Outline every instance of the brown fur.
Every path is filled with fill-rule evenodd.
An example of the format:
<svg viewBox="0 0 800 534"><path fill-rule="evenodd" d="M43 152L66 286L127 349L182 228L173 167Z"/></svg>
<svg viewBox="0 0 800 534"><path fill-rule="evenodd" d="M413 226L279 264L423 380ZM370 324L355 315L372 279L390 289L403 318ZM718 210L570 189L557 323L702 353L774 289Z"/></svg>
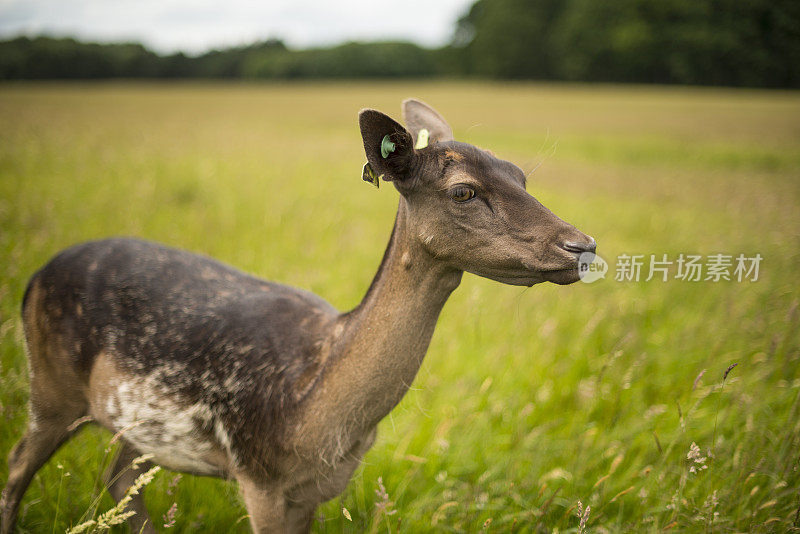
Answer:
<svg viewBox="0 0 800 534"><path fill-rule="evenodd" d="M448 150L444 153L445 157L453 161L458 162L463 160L464 156L460 154L453 150Z"/></svg>

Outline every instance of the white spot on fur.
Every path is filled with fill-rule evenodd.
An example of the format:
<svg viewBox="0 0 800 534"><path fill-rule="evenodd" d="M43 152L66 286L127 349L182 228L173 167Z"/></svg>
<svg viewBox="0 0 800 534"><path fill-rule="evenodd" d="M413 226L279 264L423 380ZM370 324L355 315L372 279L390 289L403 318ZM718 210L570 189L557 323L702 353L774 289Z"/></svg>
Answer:
<svg viewBox="0 0 800 534"><path fill-rule="evenodd" d="M31 404L28 402L28 431L33 432L38 428L39 428L39 424L38 417Z"/></svg>
<svg viewBox="0 0 800 534"><path fill-rule="evenodd" d="M215 436L220 444L224 449L230 453L231 446L229 437L224 428L220 420L216 419L214 423L214 430Z"/></svg>
<svg viewBox="0 0 800 534"><path fill-rule="evenodd" d="M202 435L199 426L209 428L213 426L215 436L227 450L230 446L230 441L217 420L212 423L213 415L207 406L201 403L188 405L180 403L173 393L161 384L158 374L154 373L145 377L121 381L105 402L107 412L115 429L127 429L122 436L143 454L152 454L154 462L171 469L202 474L216 474L221 469L208 461L215 448L215 444Z"/></svg>
<svg viewBox="0 0 800 534"><path fill-rule="evenodd" d="M401 260L403 266L406 270L410 269L412 265L412 262L410 254L406 251L402 253Z"/></svg>
<svg viewBox="0 0 800 534"><path fill-rule="evenodd" d="M106 398L105 407L105 413L113 419L119 416L119 404L118 397L114 396L110 396Z"/></svg>

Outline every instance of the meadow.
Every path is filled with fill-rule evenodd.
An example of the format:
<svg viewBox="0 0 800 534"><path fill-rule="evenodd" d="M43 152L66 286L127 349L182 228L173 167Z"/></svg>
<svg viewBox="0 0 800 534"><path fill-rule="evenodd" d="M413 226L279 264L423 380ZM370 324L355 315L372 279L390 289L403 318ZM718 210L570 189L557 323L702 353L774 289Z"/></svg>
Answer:
<svg viewBox="0 0 800 534"><path fill-rule="evenodd" d="M594 237L610 269L605 279L587 285L512 287L467 275L443 311L425 362L405 399L380 426L378 440L344 494L319 509L316 532L800 532L800 283L800 92L532 84L342 82L268 85L175 83L0 84L0 459L0 486L8 478L5 458L25 427L28 390L20 307L26 280L57 251L75 242L114 235L133 235L208 254L248 272L311 290L344 311L358 304L378 266L391 230L398 193L387 183L377 190L360 180L364 155L355 115L361 107L376 107L400 120L400 100L413 95L435 106L452 124L457 138L488 149L531 172L527 189L555 213ZM114 505L99 479L114 449L109 433L91 425L66 444L37 475L22 502L18 532L60 532ZM248 532L246 514L235 483L162 471L146 490L148 506L160 530L173 503L174 524L164 531ZM677 265L645 282L650 255L676 260L680 254L762 256L758 280L676 280ZM640 281L615 281L617 257L642 253L645 261Z"/></svg>

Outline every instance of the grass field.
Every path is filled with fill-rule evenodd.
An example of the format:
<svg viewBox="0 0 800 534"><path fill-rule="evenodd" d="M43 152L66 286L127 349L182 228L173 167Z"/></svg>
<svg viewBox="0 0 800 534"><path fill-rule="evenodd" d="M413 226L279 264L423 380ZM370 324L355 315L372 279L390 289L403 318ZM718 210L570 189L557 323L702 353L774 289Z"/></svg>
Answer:
<svg viewBox="0 0 800 534"><path fill-rule="evenodd" d="M593 532L800 532L800 283L800 93L702 89L586 86L423 83L282 85L113 84L0 86L0 457L5 458L26 424L27 377L19 310L26 279L56 251L78 241L113 235L134 235L209 254L249 272L314 291L342 310L356 306L376 270L391 229L398 193L386 184L377 191L359 179L364 156L355 116L361 107L376 107L398 118L401 99L414 95L436 106L453 125L457 138L487 148L533 173L527 188L558 215L595 237L611 269L606 279L590 285L510 287L467 275L444 309L430 349L412 390L380 427L378 440L344 494L319 509L318 532L579 532L578 501L585 507L585 528ZM108 461L110 434L91 426L62 448L34 479L20 510L19 532L62 532L90 513L114 506L97 479ZM177 502L174 531L247 532L247 516L234 483L163 472L148 487L147 500L156 523ZM613 281L618 254L668 255L671 260L682 254L763 255L757 282L676 280L640 282ZM0 485L8 477L5 461L0 462ZM723 384L723 372L737 362Z"/></svg>

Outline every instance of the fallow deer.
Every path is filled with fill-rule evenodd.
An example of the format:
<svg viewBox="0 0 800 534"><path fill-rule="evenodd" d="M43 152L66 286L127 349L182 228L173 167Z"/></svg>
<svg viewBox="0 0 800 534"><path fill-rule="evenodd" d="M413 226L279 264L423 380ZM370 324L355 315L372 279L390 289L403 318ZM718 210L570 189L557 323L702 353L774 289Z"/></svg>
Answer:
<svg viewBox="0 0 800 534"><path fill-rule="evenodd" d="M22 305L30 373L29 418L26 431L9 456L9 476L0 500L0 533L12 531L19 503L34 474L86 419L122 435L123 446L107 475L111 495L118 501L146 465L127 468L136 455L149 454L152 462L176 471L231 478L238 481L254 532L304 532L310 529L317 505L340 494L375 437L377 424L397 405L413 381L429 345L440 312L465 271L508 284L527 286L546 281L565 285L579 280L578 255L595 250L595 241L563 221L526 192L526 177L518 167L474 146L454 141L451 128L436 111L416 100L407 100L402 107L408 130L383 113L369 109L360 111L359 122L366 154L365 179L390 181L400 194L396 220L380 268L358 307L342 314L320 298L308 292L250 276L206 257L141 240L120 238L83 243L62 251L30 279ZM154 532L140 495L131 502L133 532Z"/></svg>

